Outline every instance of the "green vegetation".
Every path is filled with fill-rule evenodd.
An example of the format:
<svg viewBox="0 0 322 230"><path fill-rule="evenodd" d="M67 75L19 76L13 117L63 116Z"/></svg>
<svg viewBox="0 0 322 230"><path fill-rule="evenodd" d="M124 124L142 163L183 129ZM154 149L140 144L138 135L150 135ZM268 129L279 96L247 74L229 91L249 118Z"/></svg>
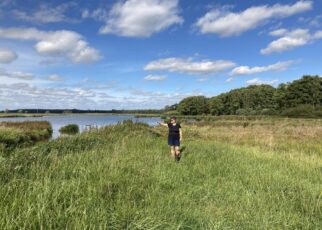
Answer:
<svg viewBox="0 0 322 230"><path fill-rule="evenodd" d="M189 97L182 100L178 105L168 106L164 109L168 112L176 111L183 115L201 115L205 114L216 115L279 115L293 117L322 117L322 77L316 76L304 76L303 78L286 84L282 84L277 88L267 85L250 86L245 88L236 89L229 92L211 98L207 98L200 96Z"/></svg>
<svg viewBox="0 0 322 230"><path fill-rule="evenodd" d="M49 122L45 121L27 121L23 122L0 122L0 147L3 149L11 149L20 146L24 146L32 144L41 141L47 140L51 138L53 130Z"/></svg>
<svg viewBox="0 0 322 230"><path fill-rule="evenodd" d="M207 114L208 112L208 101L206 97L202 96L195 96L193 97L189 97L182 100L178 106L177 109L181 114L186 115L198 115Z"/></svg>
<svg viewBox="0 0 322 230"><path fill-rule="evenodd" d="M78 133L79 133L79 126L76 124L69 124L65 126L64 126L59 129L59 132L62 134L74 135Z"/></svg>
<svg viewBox="0 0 322 230"><path fill-rule="evenodd" d="M0 113L0 118L7 118L22 117L41 117L44 115L34 114L29 114L13 113Z"/></svg>
<svg viewBox="0 0 322 230"><path fill-rule="evenodd" d="M153 128L129 121L67 138L59 138L46 143L42 142L30 147L13 149L10 154L0 158L0 229L322 229L322 179L321 175L322 155L322 120L243 117L236 118L232 116L218 119L211 124L184 125L183 158L178 164L169 155L169 151L166 141L167 129L161 127Z"/></svg>

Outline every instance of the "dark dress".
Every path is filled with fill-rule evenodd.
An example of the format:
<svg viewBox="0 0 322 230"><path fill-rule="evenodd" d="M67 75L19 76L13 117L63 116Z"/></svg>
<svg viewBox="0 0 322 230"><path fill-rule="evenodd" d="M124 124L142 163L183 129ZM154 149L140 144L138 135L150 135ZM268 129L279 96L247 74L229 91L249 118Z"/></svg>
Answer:
<svg viewBox="0 0 322 230"><path fill-rule="evenodd" d="M168 139L168 144L171 146L180 146L180 133L179 129L181 128L180 124L173 125L172 123L168 123L169 132Z"/></svg>

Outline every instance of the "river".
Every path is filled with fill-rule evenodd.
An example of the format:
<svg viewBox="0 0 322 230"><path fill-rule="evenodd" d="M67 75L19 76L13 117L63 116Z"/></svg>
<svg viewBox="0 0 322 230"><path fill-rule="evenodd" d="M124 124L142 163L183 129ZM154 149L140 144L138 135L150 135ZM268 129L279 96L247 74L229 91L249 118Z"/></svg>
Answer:
<svg viewBox="0 0 322 230"><path fill-rule="evenodd" d="M99 128L104 126L116 124L125 120L131 119L135 122L141 122L146 123L152 126L158 125L156 123L162 120L158 117L137 118L133 115L92 115L73 114L69 115L51 115L40 117L22 117L4 118L0 118L0 122L5 121L11 121L15 122L22 121L48 121L51 123L53 130L53 138L57 138L60 135L59 130L62 126L69 124L77 124L82 132L91 127L97 127Z"/></svg>

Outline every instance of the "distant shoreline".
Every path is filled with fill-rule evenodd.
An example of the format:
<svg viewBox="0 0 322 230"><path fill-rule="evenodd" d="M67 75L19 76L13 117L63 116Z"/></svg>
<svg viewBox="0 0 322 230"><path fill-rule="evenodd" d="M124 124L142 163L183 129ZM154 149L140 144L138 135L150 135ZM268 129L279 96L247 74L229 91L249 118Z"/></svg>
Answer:
<svg viewBox="0 0 322 230"><path fill-rule="evenodd" d="M1 114L0 112L0 118L15 118L36 117L55 116L64 116L83 115L103 116L124 116L129 115L134 116L137 118L155 117L159 117L163 115L157 114L148 114L128 113L110 113L106 112L108 113L60 113L34 114L35 113L29 114L23 114L9 113L7 114L3 113Z"/></svg>
<svg viewBox="0 0 322 230"><path fill-rule="evenodd" d="M0 114L0 118L11 118L26 117L42 117L45 115L35 114Z"/></svg>

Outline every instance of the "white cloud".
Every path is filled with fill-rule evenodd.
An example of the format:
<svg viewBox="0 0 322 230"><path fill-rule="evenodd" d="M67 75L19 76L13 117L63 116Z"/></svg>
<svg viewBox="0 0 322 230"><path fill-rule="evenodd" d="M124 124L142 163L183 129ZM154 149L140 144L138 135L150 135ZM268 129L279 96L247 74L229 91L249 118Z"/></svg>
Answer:
<svg viewBox="0 0 322 230"><path fill-rule="evenodd" d="M322 25L322 15L315 15L317 16L309 17L300 17L298 21L302 23L304 23L309 26L312 27L321 27Z"/></svg>
<svg viewBox="0 0 322 230"><path fill-rule="evenodd" d="M235 63L231 62L232 61L220 60L208 61L208 60L196 62L191 58L186 59L178 58L167 58L165 59L161 59L154 61L151 62L144 67L144 70L151 71L164 71L184 73L191 74L209 74L219 72L231 68L235 66Z"/></svg>
<svg viewBox="0 0 322 230"><path fill-rule="evenodd" d="M297 47L303 46L312 42L315 40L322 39L322 31L318 31L313 34L311 34L309 30L305 29L296 29L292 31L289 31L285 29L281 29L270 32L271 37L272 36L276 36L280 38L271 42L266 48L262 49L261 50L261 54L267 55L267 54L283 52L284 51L291 50Z"/></svg>
<svg viewBox="0 0 322 230"><path fill-rule="evenodd" d="M247 75L265 72L272 71L283 71L287 70L290 65L294 63L293 61L286 61L284 62L278 62L274 64L267 66L256 67L242 66L237 67L233 69L229 75L231 76L242 75Z"/></svg>
<svg viewBox="0 0 322 230"><path fill-rule="evenodd" d="M270 32L269 35L277 37L279 37L284 36L287 32L288 34L288 30L284 29L285 28L281 28Z"/></svg>
<svg viewBox="0 0 322 230"><path fill-rule="evenodd" d="M204 78L200 78L196 80L199 82L205 82L209 80L209 78L205 77Z"/></svg>
<svg viewBox="0 0 322 230"><path fill-rule="evenodd" d="M29 73L22 72L18 71L12 72L8 72L4 70L1 70L0 68L0 78L12 78L22 80L33 80L35 78L33 74Z"/></svg>
<svg viewBox="0 0 322 230"><path fill-rule="evenodd" d="M254 78L254 79L246 81L246 84L249 85L262 85L264 84L269 85L273 85L277 83L279 81L277 80L265 81L258 78Z"/></svg>
<svg viewBox="0 0 322 230"><path fill-rule="evenodd" d="M255 28L269 20L283 18L307 11L312 9L313 5L313 1L301 0L292 5L284 5L278 4L271 6L266 5L262 6L251 7L241 12L236 13L234 12L228 12L222 9L216 9L212 10L205 15L199 19L195 25L200 29L201 33L213 33L218 34L221 36L229 36L238 35L244 32Z"/></svg>
<svg viewBox="0 0 322 230"><path fill-rule="evenodd" d="M162 81L167 79L167 78L166 76L158 75L149 75L144 78L146 81Z"/></svg>
<svg viewBox="0 0 322 230"><path fill-rule="evenodd" d="M84 9L82 12L81 16L84 20L85 19L90 17L90 13L88 9Z"/></svg>
<svg viewBox="0 0 322 230"><path fill-rule="evenodd" d="M70 87L50 87L36 86L25 83L20 83L4 84L0 81L0 109L42 108L55 109L53 108L66 109L70 108L87 109L140 109L162 108L166 105L174 104L186 97L194 95L199 95L202 93L196 91L188 92L177 92L167 93L130 88L124 89L102 89L84 88L72 86Z"/></svg>
<svg viewBox="0 0 322 230"><path fill-rule="evenodd" d="M233 81L235 79L231 77L225 80L227 81L224 81L228 83Z"/></svg>
<svg viewBox="0 0 322 230"><path fill-rule="evenodd" d="M62 81L64 78L59 75L55 74L54 74L52 75L51 75L45 78L46 80L51 81Z"/></svg>
<svg viewBox="0 0 322 230"><path fill-rule="evenodd" d="M100 33L105 34L116 34L121 36L132 37L148 37L155 33L159 32L173 25L183 23L183 19L179 15L178 0L128 0L126 1L119 2L114 5L109 13L108 17L106 21L106 25L100 28ZM86 12L82 15L87 16L89 15ZM101 15L100 12L96 14Z"/></svg>
<svg viewBox="0 0 322 230"><path fill-rule="evenodd" d="M81 15L83 19L86 19L91 18L100 21L107 21L109 16L109 13L107 9L101 8L97 8L97 9L92 11L92 12L87 9L85 9L82 11L82 15Z"/></svg>
<svg viewBox="0 0 322 230"><path fill-rule="evenodd" d="M313 35L313 39L317 40L318 39L322 39L322 31L318 31Z"/></svg>
<svg viewBox="0 0 322 230"><path fill-rule="evenodd" d="M65 12L74 4L71 3L64 3L66 4L62 4L55 7L51 7L47 5L42 5L36 10L32 12L27 12L19 10L13 10L12 12L15 18L18 19L34 23L47 23L68 22L75 22L75 20L70 19L65 16Z"/></svg>
<svg viewBox="0 0 322 230"><path fill-rule="evenodd" d="M96 61L100 59L100 55L98 51L88 45L88 44L81 35L75 32L66 30L52 31L41 31L37 29L33 28L0 28L0 37L10 39L26 40L37 41L35 48L38 53L45 56L62 56L67 58L75 63L88 63Z"/></svg>
<svg viewBox="0 0 322 230"><path fill-rule="evenodd" d="M5 7L11 5L13 2L13 0L2 0L0 3L0 7Z"/></svg>
<svg viewBox="0 0 322 230"><path fill-rule="evenodd" d="M10 63L17 59L17 54L15 52L8 49L2 48L0 48L0 63Z"/></svg>

